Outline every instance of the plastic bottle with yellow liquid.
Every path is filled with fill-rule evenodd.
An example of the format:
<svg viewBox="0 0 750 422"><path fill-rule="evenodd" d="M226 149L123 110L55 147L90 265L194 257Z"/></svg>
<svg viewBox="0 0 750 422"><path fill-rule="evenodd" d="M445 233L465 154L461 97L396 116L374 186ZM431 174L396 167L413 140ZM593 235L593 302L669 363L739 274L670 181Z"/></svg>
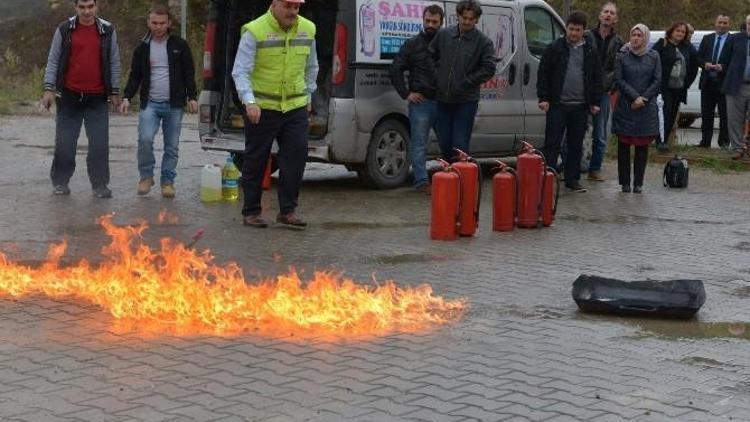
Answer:
<svg viewBox="0 0 750 422"><path fill-rule="evenodd" d="M229 156L222 170L222 198L226 201L237 201L239 194L239 181L240 173L235 165L231 156Z"/></svg>

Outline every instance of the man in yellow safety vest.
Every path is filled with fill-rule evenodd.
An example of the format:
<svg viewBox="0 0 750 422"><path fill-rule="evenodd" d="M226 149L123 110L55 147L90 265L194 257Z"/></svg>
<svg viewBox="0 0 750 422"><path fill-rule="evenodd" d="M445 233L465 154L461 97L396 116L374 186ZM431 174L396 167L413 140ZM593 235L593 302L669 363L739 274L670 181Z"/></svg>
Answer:
<svg viewBox="0 0 750 422"><path fill-rule="evenodd" d="M274 138L279 146L277 158L280 175L278 188L279 212L275 222L288 226L301 228L306 226L305 222L295 214L298 196L307 157L308 116L311 111L311 95L316 89L316 81L318 70L315 41L316 27L312 22L299 15L300 4L305 0L273 0L267 13L244 25L232 73L239 97L245 107L245 150L242 172L244 203L242 211L244 225L259 228L267 227L268 223L262 216L261 202L262 190L262 180Z"/></svg>

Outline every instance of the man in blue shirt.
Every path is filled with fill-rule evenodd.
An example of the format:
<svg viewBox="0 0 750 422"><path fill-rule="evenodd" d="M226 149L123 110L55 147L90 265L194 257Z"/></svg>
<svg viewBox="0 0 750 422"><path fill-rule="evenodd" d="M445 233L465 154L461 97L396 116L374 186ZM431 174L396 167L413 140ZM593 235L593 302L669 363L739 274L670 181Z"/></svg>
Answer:
<svg viewBox="0 0 750 422"><path fill-rule="evenodd" d="M715 110L718 105L720 124L718 143L720 147L727 147L729 143L727 119L726 99L720 88L724 78L724 73L719 67L713 70L701 72L699 85L701 92L702 138L700 146L706 148L711 146L713 134ZM719 63L721 55L726 52L724 48L729 37L730 17L721 14L716 17L715 26L716 32L703 37L699 47L699 55L702 61L715 65Z"/></svg>

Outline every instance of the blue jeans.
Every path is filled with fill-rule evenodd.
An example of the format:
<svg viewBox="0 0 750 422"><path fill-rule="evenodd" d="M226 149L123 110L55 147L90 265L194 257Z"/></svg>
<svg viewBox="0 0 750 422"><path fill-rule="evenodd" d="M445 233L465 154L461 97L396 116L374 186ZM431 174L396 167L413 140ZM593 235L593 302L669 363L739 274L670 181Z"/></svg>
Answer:
<svg viewBox="0 0 750 422"><path fill-rule="evenodd" d="M478 106L478 101L458 103L448 103L438 102L437 107L437 113L438 119L435 126L443 158L449 161L453 161L456 155L454 149L457 148L469 154L469 147L474 121Z"/></svg>
<svg viewBox="0 0 750 422"><path fill-rule="evenodd" d="M174 183L178 159L179 141L183 111L182 107L171 107L170 102L159 102L149 101L145 109L140 110L138 130L139 135L137 156L139 173L141 178L153 178L154 174L155 160L153 149L153 140L161 124L164 141L164 150L161 167L161 185L169 185Z"/></svg>
<svg viewBox="0 0 750 422"><path fill-rule="evenodd" d="M608 94L604 94L601 98L599 106L600 110L598 114L592 116L593 129L592 138L592 153L589 165L589 172L596 172L600 171L607 146L608 140L607 128L610 114L610 99Z"/></svg>
<svg viewBox="0 0 750 422"><path fill-rule="evenodd" d="M421 103L409 103L410 136L409 149L409 156L414 178L414 187L419 187L428 184L429 180L426 168L426 148L429 141L429 135L430 131L435 125L437 114L437 102L433 100L426 100Z"/></svg>

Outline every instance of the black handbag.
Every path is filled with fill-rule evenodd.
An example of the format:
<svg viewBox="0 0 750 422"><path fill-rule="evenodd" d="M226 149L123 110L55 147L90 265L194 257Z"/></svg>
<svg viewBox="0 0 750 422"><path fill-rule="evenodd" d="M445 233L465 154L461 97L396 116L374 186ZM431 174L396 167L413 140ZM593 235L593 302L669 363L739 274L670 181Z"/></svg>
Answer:
<svg viewBox="0 0 750 422"><path fill-rule="evenodd" d="M677 155L665 164L663 176L663 183L665 187L676 188L685 188L688 186L689 176L689 168L687 160Z"/></svg>

